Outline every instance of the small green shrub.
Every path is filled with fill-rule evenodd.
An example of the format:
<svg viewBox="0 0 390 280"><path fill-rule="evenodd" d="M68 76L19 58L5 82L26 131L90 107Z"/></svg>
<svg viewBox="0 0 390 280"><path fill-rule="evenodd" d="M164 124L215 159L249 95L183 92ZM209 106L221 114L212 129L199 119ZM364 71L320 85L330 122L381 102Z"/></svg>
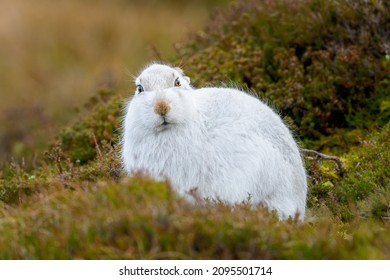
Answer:
<svg viewBox="0 0 390 280"><path fill-rule="evenodd" d="M338 176L333 172L334 168L320 165L316 162L311 162L308 167L310 180L309 197L309 207L318 207L323 204L330 209L334 215L344 220L350 220L355 215L366 215L363 209L355 209L357 203L366 204L366 208L375 209L385 207L387 198L384 194L390 190L390 158L390 122L379 132L375 133L369 138L360 140L361 144L358 148L354 148L344 159L346 163L346 174L342 177ZM378 204L378 197L383 196L384 201L379 199L381 206L373 206ZM381 210L378 210L374 216L378 216ZM386 203L390 203L388 199Z"/></svg>
<svg viewBox="0 0 390 280"><path fill-rule="evenodd" d="M62 130L57 140L57 145L60 145L63 152L73 162L78 162L79 164L83 164L95 158L98 152L99 146L104 145L107 143L114 145L118 142L118 135L121 125L121 118L124 104L124 100L113 92L102 90L97 96L90 100L90 101L85 107L89 113L76 123Z"/></svg>

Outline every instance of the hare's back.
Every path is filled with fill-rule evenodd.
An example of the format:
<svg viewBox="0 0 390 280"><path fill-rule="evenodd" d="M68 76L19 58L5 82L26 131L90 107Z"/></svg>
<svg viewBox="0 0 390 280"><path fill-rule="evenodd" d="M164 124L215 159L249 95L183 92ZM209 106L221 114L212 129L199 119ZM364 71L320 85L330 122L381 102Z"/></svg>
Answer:
<svg viewBox="0 0 390 280"><path fill-rule="evenodd" d="M203 88L193 91L193 93L202 104L203 102L202 107L213 112L217 114L233 114L246 115L246 114L258 111L264 104L258 99L244 92L235 89L227 88Z"/></svg>
<svg viewBox="0 0 390 280"><path fill-rule="evenodd" d="M277 113L259 99L244 92L235 89L225 88L203 88L195 91L197 101L198 105L204 116L206 125L212 130L214 129L219 132L223 131L225 136L229 135L232 142L232 135L240 135L240 141L244 138L258 143L264 141L268 142L273 146L278 147L278 150L291 159L292 154L295 159L294 164L301 162L297 145L290 131Z"/></svg>
<svg viewBox="0 0 390 280"><path fill-rule="evenodd" d="M288 132L278 114L277 114L268 106L257 98L239 90L227 88L201 88L203 89L198 89L193 92L198 103L198 107L204 116L209 119L209 123L220 124L225 123L230 126L237 124L236 129L241 130L241 129L268 133L271 127L275 130L282 129L286 134Z"/></svg>

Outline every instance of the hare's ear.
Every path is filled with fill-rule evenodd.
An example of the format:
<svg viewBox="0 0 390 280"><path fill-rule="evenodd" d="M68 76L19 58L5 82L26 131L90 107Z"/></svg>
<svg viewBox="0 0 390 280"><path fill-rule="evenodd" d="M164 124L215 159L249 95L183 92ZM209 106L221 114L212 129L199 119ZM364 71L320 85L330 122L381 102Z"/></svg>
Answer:
<svg viewBox="0 0 390 280"><path fill-rule="evenodd" d="M186 76L183 76L183 78L189 85L190 83L190 77Z"/></svg>
<svg viewBox="0 0 390 280"><path fill-rule="evenodd" d="M184 72L181 68L177 67L174 67L174 71L175 69L178 73L179 72L180 75L184 76Z"/></svg>
<svg viewBox="0 0 390 280"><path fill-rule="evenodd" d="M188 84L190 84L190 78L187 76L185 76L184 72L181 68L177 67L174 67L175 70L179 72L179 73Z"/></svg>

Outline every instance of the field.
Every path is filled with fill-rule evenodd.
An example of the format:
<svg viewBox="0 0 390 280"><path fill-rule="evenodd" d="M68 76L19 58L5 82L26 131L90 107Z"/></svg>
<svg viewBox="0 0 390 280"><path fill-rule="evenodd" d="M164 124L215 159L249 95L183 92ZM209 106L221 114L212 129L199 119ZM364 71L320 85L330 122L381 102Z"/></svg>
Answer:
<svg viewBox="0 0 390 280"><path fill-rule="evenodd" d="M156 9L156 1L77 1L57 2L40 0L38 5L20 0L4 2L8 9L0 9L0 66L2 127L0 133L2 167L0 177L0 259L390 259L390 253L390 98L390 7L387 1L306 0L266 1L240 1L228 4L223 1L200 1L201 5L194 7L179 1L170 1L169 5ZM123 174L119 160L121 123L124 102L134 90L130 77L144 64L156 58L183 68L197 87L233 83L249 89L277 109L291 128L302 147L338 156L346 169L341 171L333 162L305 156L309 187L307 216L304 222L293 219L281 221L261 206L250 207L248 201L232 206L217 202L208 202L202 205L189 204L174 193L167 182L156 182L144 177L129 178ZM152 14L153 21L145 20Z"/></svg>

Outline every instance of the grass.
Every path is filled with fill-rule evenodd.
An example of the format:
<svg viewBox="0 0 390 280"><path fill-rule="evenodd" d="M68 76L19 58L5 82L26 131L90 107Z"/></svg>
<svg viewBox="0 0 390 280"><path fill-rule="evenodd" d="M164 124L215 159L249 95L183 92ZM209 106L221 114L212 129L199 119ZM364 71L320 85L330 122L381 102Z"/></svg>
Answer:
<svg viewBox="0 0 390 280"><path fill-rule="evenodd" d="M54 137L46 141L47 151L36 158L36 164L27 168L22 161L13 161L2 169L0 179L0 258L5 259L390 259L390 170L388 102L389 62L385 55L388 35L377 23L390 13L388 3L357 1L291 0L262 2L252 1L240 2L215 12L205 32L194 33L170 61L174 63L183 62L188 73L197 86L232 80L242 83L279 108L300 139L302 145L338 155L345 164L346 172L342 177L332 162L322 162L306 158L309 187L307 216L304 222L296 220L278 221L274 213L269 212L261 206L249 207L247 200L231 207L215 200L199 205L189 204L174 193L167 182L157 182L141 176L129 178L123 174L119 160L120 140L120 122L124 103L128 95L118 86L108 87L104 83L81 109L74 121L62 127ZM325 32L321 32L321 23L327 23ZM307 25L313 26L306 33Z"/></svg>

